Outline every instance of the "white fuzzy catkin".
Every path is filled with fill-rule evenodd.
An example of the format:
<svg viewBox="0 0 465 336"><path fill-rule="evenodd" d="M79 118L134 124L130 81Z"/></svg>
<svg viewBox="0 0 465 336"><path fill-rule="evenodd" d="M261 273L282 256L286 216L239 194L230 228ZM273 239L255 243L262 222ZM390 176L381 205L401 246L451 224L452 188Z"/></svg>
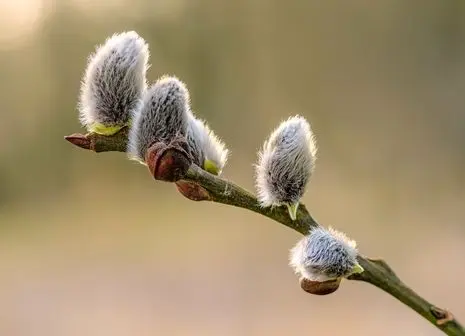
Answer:
<svg viewBox="0 0 465 336"><path fill-rule="evenodd" d="M104 44L96 48L95 53L90 56L85 74L82 81L79 105L80 119L81 123L89 129L97 123L107 127L122 126L127 125L134 110L139 108L142 94L146 88L146 73L149 54L148 45L136 32L132 31L113 35L107 39Z"/></svg>
<svg viewBox="0 0 465 336"><path fill-rule="evenodd" d="M309 124L303 117L298 116L294 116L283 122L273 131L261 150L256 168L256 185L258 199L262 206L277 206L285 204L289 205L298 203L305 191L306 185L314 168L317 149L314 137Z"/></svg>
<svg viewBox="0 0 465 336"><path fill-rule="evenodd" d="M301 239L291 251L290 256L290 265L298 275L312 281L319 281L321 282L350 275L353 271L355 266L358 265L356 258L358 253L356 246L356 242L350 239L343 233L337 231L331 228L327 229L320 227L312 230L310 234Z"/></svg>
<svg viewBox="0 0 465 336"><path fill-rule="evenodd" d="M179 137L185 137L187 132L187 123L189 111L189 94L185 84L175 77L165 76L149 87L143 96L142 108L134 112L133 122L128 137L128 154L130 158L142 162L145 160L145 155L148 147L157 142L163 142L167 144Z"/></svg>
<svg viewBox="0 0 465 336"><path fill-rule="evenodd" d="M193 162L203 168L207 160L214 164L218 172L216 173L220 174L226 163L228 156L228 150L223 143L208 126L205 121L198 119L190 112L188 120L188 127L187 138L190 152L193 159Z"/></svg>

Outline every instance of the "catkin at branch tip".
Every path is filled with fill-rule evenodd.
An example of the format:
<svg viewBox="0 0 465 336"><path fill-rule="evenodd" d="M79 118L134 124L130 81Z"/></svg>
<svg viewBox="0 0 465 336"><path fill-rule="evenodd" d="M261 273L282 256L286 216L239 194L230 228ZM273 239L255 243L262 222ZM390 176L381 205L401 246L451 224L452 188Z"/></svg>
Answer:
<svg viewBox="0 0 465 336"><path fill-rule="evenodd" d="M358 252L356 246L356 242L350 239L343 233L335 230L331 228L327 229L319 227L314 229L306 236L301 239L290 252L290 265L297 274L309 280L321 282L347 276L357 270L356 266L359 267L356 259Z"/></svg>
<svg viewBox="0 0 465 336"><path fill-rule="evenodd" d="M317 149L315 140L309 124L302 116L294 116L283 122L273 131L260 152L258 162L255 167L256 177L256 185L258 199L262 206L277 206L285 204L297 204L303 195L308 181L314 168L316 157Z"/></svg>
<svg viewBox="0 0 465 336"><path fill-rule="evenodd" d="M97 47L95 52L89 58L87 66L82 82L79 103L78 105L81 123L90 130L97 124L102 128L121 127L127 125L133 112L139 108L142 94L146 88L146 73L148 66L149 51L147 43L134 30L114 35L107 39L103 45Z"/></svg>
<svg viewBox="0 0 465 336"><path fill-rule="evenodd" d="M175 77L169 76L164 76L146 90L143 96L141 108L134 111L132 126L129 133L128 140L128 154L130 158L142 162L144 161L146 152L149 146L156 142L160 142L169 143L179 137L185 137L187 132L187 123L189 111L189 94L185 84Z"/></svg>

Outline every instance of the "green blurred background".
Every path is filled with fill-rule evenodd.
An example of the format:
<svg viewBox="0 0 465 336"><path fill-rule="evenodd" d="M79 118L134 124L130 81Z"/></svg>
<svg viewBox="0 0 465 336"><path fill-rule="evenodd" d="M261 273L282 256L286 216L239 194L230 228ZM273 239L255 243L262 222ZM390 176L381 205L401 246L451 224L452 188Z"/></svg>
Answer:
<svg viewBox="0 0 465 336"><path fill-rule="evenodd" d="M465 3L461 1L395 1L199 0L0 0L0 336L246 335L442 335L412 311L372 286L348 281L334 295L319 297L304 294L287 263L288 251L300 237L297 233L250 212L220 205L191 202L179 195L173 185L153 181L145 167L126 160L122 153L93 154L65 143L62 136L82 130L77 119L76 101L87 56L112 33L134 29L150 43L152 66L147 77L153 81L164 73L175 74L188 84L195 113L207 119L232 152L225 176L252 190L255 153L271 130L289 115L302 114L311 122L320 146L317 168L304 200L311 212L322 224L334 226L357 240L361 251L369 256L383 256L410 286L439 306L448 308L465 323L465 154Z"/></svg>

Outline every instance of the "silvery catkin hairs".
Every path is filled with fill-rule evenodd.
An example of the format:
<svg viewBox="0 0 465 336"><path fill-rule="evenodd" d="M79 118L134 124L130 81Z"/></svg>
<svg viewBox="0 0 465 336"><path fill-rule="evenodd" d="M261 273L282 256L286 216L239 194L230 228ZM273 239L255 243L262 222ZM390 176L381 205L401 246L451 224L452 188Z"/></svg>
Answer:
<svg viewBox="0 0 465 336"><path fill-rule="evenodd" d="M147 89L143 96L142 104L142 108L134 111L134 115L132 125L128 137L128 154L130 158L141 162L145 162L145 157L148 147L156 142L163 142L167 144L179 137L185 137L187 132L187 122L189 110L189 94L185 84L180 81L176 77L164 76L157 81Z"/></svg>
<svg viewBox="0 0 465 336"><path fill-rule="evenodd" d="M299 202L305 191L306 185L314 168L317 150L316 143L309 124L303 117L298 116L294 116L283 122L273 131L261 150L256 168L256 184L258 200L263 207L286 205L289 209L290 217L296 220L296 213Z"/></svg>
<svg viewBox="0 0 465 336"><path fill-rule="evenodd" d="M226 148L224 144L214 133L208 126L205 121L198 119L190 112L188 120L188 126L187 139L191 155L194 163L213 174L220 175L226 163L229 151Z"/></svg>
<svg viewBox="0 0 465 336"><path fill-rule="evenodd" d="M132 31L113 35L107 39L104 44L96 48L95 53L90 56L81 87L79 103L80 121L90 131L106 135L114 134L123 127L129 124L132 113L139 108L142 94L146 88L146 74L149 55L148 45L136 32Z"/></svg>
<svg viewBox="0 0 465 336"><path fill-rule="evenodd" d="M363 270L356 260L358 252L356 248L356 242L348 238L346 235L331 228L327 229L320 227L314 229L306 236L301 239L291 251L290 258L290 264L298 275L308 280L322 282L348 276L354 273L359 273Z"/></svg>

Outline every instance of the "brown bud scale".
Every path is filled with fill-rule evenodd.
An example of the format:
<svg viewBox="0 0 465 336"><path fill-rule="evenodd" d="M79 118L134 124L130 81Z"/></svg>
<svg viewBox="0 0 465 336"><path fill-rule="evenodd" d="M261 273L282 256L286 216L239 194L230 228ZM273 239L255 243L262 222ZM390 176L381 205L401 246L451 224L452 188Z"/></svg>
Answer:
<svg viewBox="0 0 465 336"><path fill-rule="evenodd" d="M149 147L146 156L146 162L151 173L155 179L168 182L176 182L184 177L191 164L191 159L187 153L179 144L175 143L168 145L162 142L157 142Z"/></svg>
<svg viewBox="0 0 465 336"><path fill-rule="evenodd" d="M340 284L341 278L335 279L322 282L314 281L304 278L300 278L300 284L302 289L307 292L316 295L326 295L330 294L334 292L338 289Z"/></svg>
<svg viewBox="0 0 465 336"><path fill-rule="evenodd" d="M176 182L176 186L178 190L182 195L191 200L196 201L202 201L207 200L207 201L211 200L211 198L208 191L197 183L181 180Z"/></svg>

